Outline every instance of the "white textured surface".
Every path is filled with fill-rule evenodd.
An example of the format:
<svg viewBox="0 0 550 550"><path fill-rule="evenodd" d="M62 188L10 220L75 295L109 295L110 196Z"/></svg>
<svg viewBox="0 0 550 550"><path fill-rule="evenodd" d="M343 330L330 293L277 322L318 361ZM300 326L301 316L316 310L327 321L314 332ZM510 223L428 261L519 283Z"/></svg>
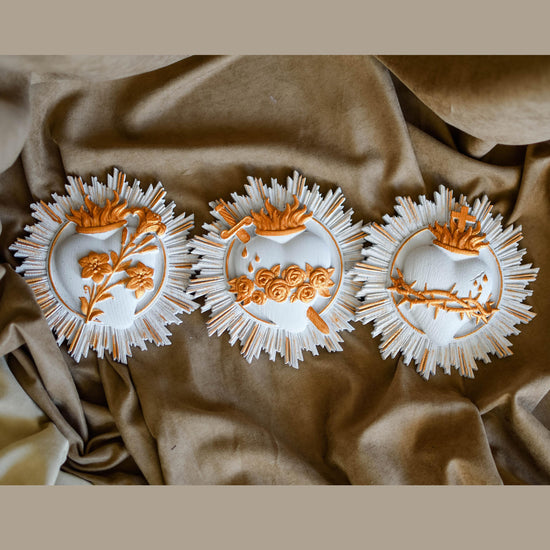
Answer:
<svg viewBox="0 0 550 550"><path fill-rule="evenodd" d="M277 251L274 243L267 245L264 239L254 244L252 239L247 243L260 248L265 245L269 250L260 253L305 267L306 257L324 266L339 257L332 280L340 283L331 288L332 301L323 309L323 298L315 303L315 309L328 327L328 334L324 334L310 322L304 322L303 312L308 310L300 304L295 310L284 306L278 314L275 306L261 314L275 322L265 322L252 315L235 300L235 295L229 291L228 278L225 272L225 262L228 249L232 241L237 242L236 236L227 240L221 239L221 232L231 227L215 209L219 201L210 203L215 222L203 226L207 233L192 240L193 252L201 257L194 267L199 274L190 282L190 291L196 296L206 296L203 311L211 311L211 318L208 324L209 334L229 332L231 345L238 341L243 344L242 355L250 362L264 350L273 361L278 353L288 365L297 368L305 350L317 355L317 347L323 347L330 351L340 351L342 339L338 333L342 330L354 330L351 324L358 301L355 295L359 286L350 278L349 271L361 257L362 222L352 224L352 210L343 211L344 196L339 188L322 196L316 183L309 188L304 178L294 171L293 177L288 177L285 187L272 178L270 186L249 176L245 195L232 194L231 207L240 220L249 215L251 210L259 213L267 197L273 206L280 210L293 201L292 196L296 195L301 205L305 205L314 217L306 223L307 232L287 240L290 248ZM312 238L319 247L323 241L326 250L311 250ZM230 274L239 273L243 266L232 265ZM296 319L289 319L287 315L294 315ZM332 239L332 244L325 246Z"/></svg>
<svg viewBox="0 0 550 550"><path fill-rule="evenodd" d="M477 367L476 360L490 363L490 353L502 357L511 354L509 336L520 332L516 325L530 321L534 316L525 300L532 292L525 287L535 279L538 269L521 262L525 250L518 250L518 242L521 238L521 226L502 228L502 215L490 216L492 206L486 196L475 200L469 212L480 222L488 247L484 249L474 263L467 259L459 259L457 254L446 254L435 245L430 245L430 252L414 248L428 245L430 238L422 237L418 243L409 238L434 223L445 224L457 205L469 206L463 195L457 201L450 190L441 185L432 202L421 195L416 204L408 198L397 197L396 216L385 215L383 227L373 222L365 228L366 240L370 245L363 250L364 260L358 263L353 272L354 278L363 285L357 296L364 302L357 308L357 319L364 323L374 322L373 337L381 336L380 350L383 358L394 357L401 352L406 365L413 359L419 372L426 378L435 373L438 365L448 374L453 366L464 376L472 378ZM495 299L498 288L500 298L495 305L497 309L487 323L472 331L472 321L458 322L455 312L445 315L439 313L436 321L428 322L428 317L434 315L434 310L423 305L413 305L413 312L407 313L418 326L406 321L401 312L409 306L397 306L391 291L390 269L402 264L407 273L405 280L411 284L418 276L419 282L445 286L447 291L456 282L456 289L467 294L471 278L481 273L487 274L489 289ZM425 308L424 312L414 312L414 308ZM404 261L410 254L411 258L408 264ZM424 285L414 285L416 289Z"/></svg>
<svg viewBox="0 0 550 550"><path fill-rule="evenodd" d="M197 306L186 292L192 259L188 253L187 235L193 226L193 215L174 215L175 203L165 204L165 190L160 182L143 191L137 179L131 185L116 168L104 184L93 176L89 185L78 178L68 176L67 195L52 195L53 203L31 203L37 223L24 229L31 234L10 247L24 261L17 271L23 273L37 297L50 326L58 336L58 345L67 340L71 354L77 361L93 347L101 358L105 351L111 352L115 360L125 363L133 345L145 350L147 341L160 345L170 344L168 325L181 323L178 314L192 312ZM156 274L154 291L149 291L139 300L133 301L130 292L100 303L106 310L96 321L86 322L78 306L79 298L84 295L84 281L78 281L80 271L78 262L81 252L89 253L88 245L107 247L120 241L117 233L91 237L74 234L66 215L84 205L84 197L88 195L95 204L104 205L107 199L112 199L114 190L118 191L121 200L126 200L129 208L146 207L159 216L166 227L165 234L155 236L166 256L166 262L150 253L138 259L144 263L151 262L159 268ZM65 253L56 246L50 263L49 257L51 244L59 234L62 244L65 238L68 249ZM60 294L51 284L60 284ZM137 223L130 215L130 227Z"/></svg>
<svg viewBox="0 0 550 550"><path fill-rule="evenodd" d="M335 284L331 294L339 285L342 273L342 268L339 251L329 234L319 223L310 220L306 224L307 229L299 234L291 235L289 240L283 244L276 241L276 237L262 236L253 236L246 245L236 239L229 258L228 273L228 280L241 275L247 275L253 278L258 269L271 267L278 264L281 266L281 271L292 265L296 265L305 271L307 264L315 267L336 268L332 280ZM279 327L293 333L302 332L309 322L306 313L309 307L314 307L316 311L321 311L328 305L332 298L326 298L317 294L313 301L309 303L304 303L299 301L279 303L269 300L263 306L251 303L246 306L247 311L261 319L275 324ZM249 255L243 259L241 252L245 246ZM255 270L251 273L248 268L251 262ZM254 261L257 255L260 261Z"/></svg>

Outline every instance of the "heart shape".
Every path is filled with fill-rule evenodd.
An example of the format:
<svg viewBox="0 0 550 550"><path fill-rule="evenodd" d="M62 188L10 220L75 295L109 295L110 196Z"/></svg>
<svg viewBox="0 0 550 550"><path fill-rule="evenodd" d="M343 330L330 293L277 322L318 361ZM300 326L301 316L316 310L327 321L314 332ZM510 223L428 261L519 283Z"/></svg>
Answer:
<svg viewBox="0 0 550 550"><path fill-rule="evenodd" d="M484 304L489 300L495 301L499 288L498 266L491 259L490 253L483 250L475 257L459 254L432 244L417 247L410 251L404 262L402 271L404 280L416 291L433 290L451 291L461 298L470 296L476 298L480 304ZM420 303L411 306L404 299L399 305L399 310L413 326L423 331L434 344L445 347L456 338L470 333L480 326L466 316L461 319L460 314L461 309L451 301L448 307L455 309L445 311L441 309L437 312L434 306Z"/></svg>
<svg viewBox="0 0 550 550"><path fill-rule="evenodd" d="M92 252L109 255L111 251L120 252L122 228L95 234L80 234L75 231L74 224L70 223L63 228L55 242L51 252L48 271L52 286L63 303L74 312L81 314L80 297L85 296L84 285L92 286L93 282L91 278L84 278L79 260ZM150 291L138 299L133 291L120 284L109 290L112 298L100 301L96 306L103 312L95 320L110 327L122 329L131 326L134 321L136 312L147 305L154 293ZM158 249L130 257L133 266L138 262L154 270L153 280L155 290L162 282L165 267ZM129 277L123 270L112 275L110 284ZM128 231L132 232L137 224L132 219L127 226Z"/></svg>
<svg viewBox="0 0 550 550"><path fill-rule="evenodd" d="M305 271L307 263L314 268L319 267L329 268L336 267L334 250L327 246L327 242L322 235L307 229L300 233L283 236L275 236L255 235L244 246L242 245L231 254L228 263L228 279L245 275L253 280L258 270L263 269L270 269L274 266L279 265L281 274L286 267L296 265ZM311 306L320 311L332 299L317 294L312 301L306 303L299 300L292 302L288 299L283 302L279 302L269 299L263 304L248 303L244 308L252 315L262 320L267 321L294 333L303 331L309 322L307 312ZM337 268L332 279L337 284L341 270Z"/></svg>

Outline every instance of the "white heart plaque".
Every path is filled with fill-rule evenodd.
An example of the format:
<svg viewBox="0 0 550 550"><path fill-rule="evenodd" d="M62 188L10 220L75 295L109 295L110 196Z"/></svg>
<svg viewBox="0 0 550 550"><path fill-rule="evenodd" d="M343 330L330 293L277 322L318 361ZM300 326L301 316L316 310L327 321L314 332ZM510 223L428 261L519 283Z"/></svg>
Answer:
<svg viewBox="0 0 550 550"><path fill-rule="evenodd" d="M26 258L17 271L24 274L60 344L67 340L69 352L77 362L93 347L101 358L108 350L115 360L125 363L134 344L145 350L145 341L151 341L159 345L169 344L167 324L181 322L176 315L194 310L197 306L185 290L189 279L191 258L188 254L186 237L193 225L193 216L174 216L175 203L165 204L165 191L161 183L142 191L138 179L130 186L124 174L115 169L105 185L93 177L91 184L84 183L80 177L68 177L67 196L53 195L53 203L40 202L31 205L38 223L25 228L31 235L18 239L11 248L17 257Z"/></svg>
<svg viewBox="0 0 550 550"><path fill-rule="evenodd" d="M340 189L322 196L316 184L310 190L302 176L295 172L292 178L288 177L286 188L273 179L269 187L256 178L248 178L249 184L245 186L247 196L232 194L232 204L221 200L210 203L216 222L203 225L208 233L192 240L193 251L201 258L194 268L200 273L190 282L190 291L196 296L206 296L204 311L212 311L208 326L209 334L229 332L231 344L241 340L243 356L250 362L264 349L273 361L279 353L288 365L297 368L304 349L316 355L318 345L335 352L341 350L339 330L353 330L351 325L358 302L355 296L358 286L349 276L350 269L361 256L362 223L351 224L352 211L343 212L344 198Z"/></svg>
<svg viewBox="0 0 550 550"><path fill-rule="evenodd" d="M476 200L471 208L462 195L456 202L451 191L442 186L432 202L421 196L417 204L409 198L397 197L396 216L384 216L385 226L373 223L365 228L366 239L371 245L363 250L365 259L353 269L354 278L363 285L357 296L364 302L357 310L357 319L365 323L374 322L373 336L382 335L381 353L384 358L402 352L405 365L414 359L419 373L426 378L435 373L438 364L448 373L453 366L464 376L473 378L477 358L489 363L489 352L502 357L511 354L507 335L520 333L514 325L530 321L535 316L523 300L532 293L525 286L535 280L538 270L520 262L525 250L518 250L518 241L522 238L521 227L502 229L502 215L490 216L492 206L486 196Z"/></svg>

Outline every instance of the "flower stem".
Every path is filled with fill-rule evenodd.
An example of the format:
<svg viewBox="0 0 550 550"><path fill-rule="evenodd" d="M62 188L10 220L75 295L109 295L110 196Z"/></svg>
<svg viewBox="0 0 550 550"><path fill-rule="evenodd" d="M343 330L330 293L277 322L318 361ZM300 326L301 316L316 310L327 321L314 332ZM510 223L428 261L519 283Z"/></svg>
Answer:
<svg viewBox="0 0 550 550"><path fill-rule="evenodd" d="M86 322L91 321L91 315L94 310L95 303L99 302L106 291L122 283L123 280L117 282L109 286L108 285L114 274L118 272L121 265L127 258L139 252L139 247L144 244L143 240L139 245L134 244L138 234L133 234L127 244L123 244L127 236L127 230L125 226L121 239L121 245L120 254L117 261L113 266L113 269L99 285L94 285L90 294L88 310L86 317ZM153 238L149 239L143 239L148 242Z"/></svg>

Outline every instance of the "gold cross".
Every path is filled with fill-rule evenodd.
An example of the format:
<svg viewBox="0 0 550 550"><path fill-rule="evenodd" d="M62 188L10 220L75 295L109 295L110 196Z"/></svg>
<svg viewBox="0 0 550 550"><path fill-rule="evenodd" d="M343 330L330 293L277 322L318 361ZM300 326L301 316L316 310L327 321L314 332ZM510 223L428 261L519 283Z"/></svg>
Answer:
<svg viewBox="0 0 550 550"><path fill-rule="evenodd" d="M468 207L463 205L460 211L451 211L451 220L457 220L458 224L458 231L463 232L466 226L466 222L475 222L477 217L468 215Z"/></svg>

